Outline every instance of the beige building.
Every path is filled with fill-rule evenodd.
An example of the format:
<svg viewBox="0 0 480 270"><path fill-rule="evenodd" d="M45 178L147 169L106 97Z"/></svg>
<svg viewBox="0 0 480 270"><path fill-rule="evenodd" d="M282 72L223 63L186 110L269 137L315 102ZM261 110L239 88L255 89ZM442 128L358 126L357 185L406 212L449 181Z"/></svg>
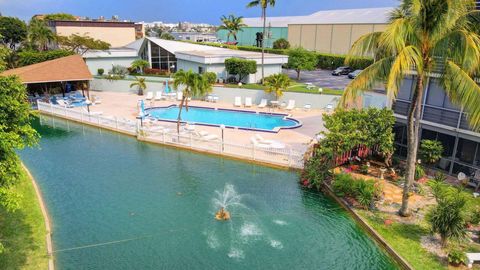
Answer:
<svg viewBox="0 0 480 270"><path fill-rule="evenodd" d="M392 8L370 8L368 9L358 9L336 10L320 11L309 16L298 18L293 22L288 22L288 39L292 46L300 46L310 50L314 50L320 52L336 54L346 54L356 40L366 34L379 31L384 31L387 25L388 19Z"/></svg>
<svg viewBox="0 0 480 270"><path fill-rule="evenodd" d="M107 42L113 47L122 47L135 41L136 39L144 37L144 29L142 24L137 24L133 22L103 21L87 21L83 20L75 21L67 21L59 20L57 21L49 21L49 25L57 35L64 36L69 36L73 34L84 35Z"/></svg>

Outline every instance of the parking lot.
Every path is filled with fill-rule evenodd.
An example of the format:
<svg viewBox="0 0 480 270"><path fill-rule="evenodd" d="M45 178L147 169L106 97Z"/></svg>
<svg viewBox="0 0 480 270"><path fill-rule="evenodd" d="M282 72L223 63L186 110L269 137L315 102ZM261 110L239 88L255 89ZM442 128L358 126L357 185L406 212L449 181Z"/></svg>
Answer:
<svg viewBox="0 0 480 270"><path fill-rule="evenodd" d="M351 80L346 75L340 76L332 76L330 70L323 70L320 69L312 71L301 71L300 78L299 82L304 83L311 83L315 85L315 86L336 89L344 89L348 84ZM289 77L296 80L297 73L293 70L286 70L285 68L283 72L289 75Z"/></svg>

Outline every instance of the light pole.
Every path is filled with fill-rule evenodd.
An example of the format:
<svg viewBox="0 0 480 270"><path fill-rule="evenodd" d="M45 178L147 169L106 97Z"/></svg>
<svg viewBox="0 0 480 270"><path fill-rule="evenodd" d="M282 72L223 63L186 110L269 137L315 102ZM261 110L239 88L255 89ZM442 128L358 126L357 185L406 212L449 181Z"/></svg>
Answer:
<svg viewBox="0 0 480 270"><path fill-rule="evenodd" d="M220 125L221 131L222 147L222 153L224 150L224 133L225 125L223 124Z"/></svg>

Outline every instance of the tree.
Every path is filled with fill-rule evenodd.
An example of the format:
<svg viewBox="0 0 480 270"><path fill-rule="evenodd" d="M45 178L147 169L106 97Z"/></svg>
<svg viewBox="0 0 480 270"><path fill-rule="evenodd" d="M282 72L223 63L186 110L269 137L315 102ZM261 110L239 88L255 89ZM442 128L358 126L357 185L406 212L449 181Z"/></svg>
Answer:
<svg viewBox="0 0 480 270"><path fill-rule="evenodd" d="M36 47L41 51L47 50L49 42L54 41L55 37L54 33L49 29L44 20L32 19L29 24L28 29L28 38L30 43Z"/></svg>
<svg viewBox="0 0 480 270"><path fill-rule="evenodd" d="M26 40L27 36L27 27L25 23L18 18L10 17L0 17L0 34L1 40L3 44L10 47L10 49L16 49L16 45Z"/></svg>
<svg viewBox="0 0 480 270"><path fill-rule="evenodd" d="M43 19L47 21L56 20L76 20L76 18L74 15L66 13L52 13L54 14L49 14L45 15Z"/></svg>
<svg viewBox="0 0 480 270"><path fill-rule="evenodd" d="M263 26L263 39L267 38L266 37L266 11L268 6L273 7L275 6L275 0L254 0L247 4L247 8L253 7L260 6L261 10L262 10ZM262 68L262 72L261 81L263 85L264 79L264 51L265 53L264 47L264 39L261 44L262 46L262 59L261 64Z"/></svg>
<svg viewBox="0 0 480 270"><path fill-rule="evenodd" d="M0 45L0 72L1 72L7 69L8 65L8 59L12 53L12 51L8 48L6 46Z"/></svg>
<svg viewBox="0 0 480 270"><path fill-rule="evenodd" d="M171 40L175 40L175 37L171 34L167 32L163 32L160 36L160 39Z"/></svg>
<svg viewBox="0 0 480 270"><path fill-rule="evenodd" d="M143 73L144 68L146 68L150 65L148 61L142 59L138 59L134 61L133 61L130 68L137 71L139 70L142 75Z"/></svg>
<svg viewBox="0 0 480 270"><path fill-rule="evenodd" d="M204 74L201 75L190 70L186 72L182 70L180 70L174 74L174 88L178 89L178 92L180 86L183 86L182 95L183 93L182 99L179 106L179 111L177 121L177 131L179 134L182 110L184 106L188 113L188 100L193 97L202 96L206 95L207 93L211 92L212 88L212 84L208 80L207 76Z"/></svg>
<svg viewBox="0 0 480 270"><path fill-rule="evenodd" d="M280 73L278 74L274 74L269 76L265 78L265 84L267 88L265 92L274 94L277 100L283 95L283 91L284 91L289 87L291 83L291 79L286 74Z"/></svg>
<svg viewBox="0 0 480 270"><path fill-rule="evenodd" d="M480 62L480 36L472 30L470 20L475 7L473 0L404 0L399 8L392 12L389 24L384 32L375 32L360 37L353 45L346 60L347 64L356 56L376 55L376 61L356 77L346 88L342 97L340 104L344 106L353 101L362 91L373 88L375 84L382 82L386 84L387 97L391 100L395 99L404 78L413 71L416 76L416 82L407 115L407 155L405 181L401 208L399 213L402 217L410 214L408 203L410 188L414 180L415 165L417 156L421 111L427 77L431 74L439 74L439 80L447 95L455 105L464 108L467 112L469 122L473 129L478 130L480 126L480 87L475 83L473 76L478 70Z"/></svg>
<svg viewBox="0 0 480 270"><path fill-rule="evenodd" d="M229 42L230 36L233 36L234 40L237 41L237 34L239 31L243 31L242 27L248 26L247 25L243 23L243 16L235 17L236 16L232 14L228 16L228 17L224 15L221 17L222 25L218 26L218 30L224 30L228 31L227 38L227 42Z"/></svg>
<svg viewBox="0 0 480 270"><path fill-rule="evenodd" d="M134 82L130 84L130 88L137 86L138 88L138 95L143 95L144 93L144 91L147 87L146 83L145 78L137 77L135 77L135 81Z"/></svg>
<svg viewBox="0 0 480 270"><path fill-rule="evenodd" d="M65 50L52 50L48 51L40 51L42 52L34 51L22 51L17 54L18 57L17 62L17 66L25 66L34 64L59 58L69 56L74 54L74 52Z"/></svg>
<svg viewBox="0 0 480 270"><path fill-rule="evenodd" d="M290 48L290 44L289 41L283 38L279 38L281 39L277 39L273 44L273 48L276 49L288 49Z"/></svg>
<svg viewBox="0 0 480 270"><path fill-rule="evenodd" d="M17 182L20 176L20 162L15 150L29 146L33 146L37 144L38 140L38 134L30 125L31 116L30 111L30 106L27 101L26 92L26 88L18 77L11 76L5 77L0 77L0 171L0 204L8 210L15 210L18 205L18 196L12 188Z"/></svg>
<svg viewBox="0 0 480 270"><path fill-rule="evenodd" d="M73 34L69 36L57 36L56 39L60 46L73 52L77 53L81 55L85 54L89 50L106 50L110 48L110 44L106 42L92 38L88 36L84 35L82 36L77 34Z"/></svg>
<svg viewBox="0 0 480 270"><path fill-rule="evenodd" d="M237 75L239 76L238 81L241 82L244 78L250 74L255 74L257 71L257 66L256 61L252 60L248 60L237 58L229 58L225 60L225 68L228 73L233 75Z"/></svg>
<svg viewBox="0 0 480 270"><path fill-rule="evenodd" d="M440 234L442 247L446 247L449 239L463 239L466 235L466 214L465 216L467 201L466 195L460 190L442 182L433 181L428 184L432 187L433 194L436 200L437 204L427 213L426 218L427 222L430 224L432 232Z"/></svg>
<svg viewBox="0 0 480 270"><path fill-rule="evenodd" d="M288 55L289 57L287 65L288 69L294 69L297 73L297 80L301 79L300 78L300 72L303 70L310 70L308 71L314 70L317 66L318 61L316 53L305 49L300 47L299 47L289 50Z"/></svg>

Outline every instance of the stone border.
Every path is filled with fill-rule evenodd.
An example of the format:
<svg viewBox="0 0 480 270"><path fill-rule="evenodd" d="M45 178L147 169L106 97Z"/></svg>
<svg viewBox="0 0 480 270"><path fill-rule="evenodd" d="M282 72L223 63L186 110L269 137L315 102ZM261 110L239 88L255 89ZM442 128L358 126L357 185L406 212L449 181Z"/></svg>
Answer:
<svg viewBox="0 0 480 270"><path fill-rule="evenodd" d="M35 179L30 172L23 162L21 162L21 165L24 170L27 174L28 177L30 178L36 193L37 199L40 205L41 211L44 218L46 231L46 240L48 260L48 268L49 270L53 270L55 269L54 265L53 256L53 248L51 236L51 232L50 221L46 207L42 196L39 188L37 184Z"/></svg>
<svg viewBox="0 0 480 270"><path fill-rule="evenodd" d="M345 200L336 196L333 191L328 185L324 184L324 189L328 195L334 199L338 203L346 210L350 213L360 226L364 228L371 237L382 247L386 250L389 254L403 269L410 270L414 270L414 268L399 254L387 243L383 237L379 234L359 215L351 208Z"/></svg>

